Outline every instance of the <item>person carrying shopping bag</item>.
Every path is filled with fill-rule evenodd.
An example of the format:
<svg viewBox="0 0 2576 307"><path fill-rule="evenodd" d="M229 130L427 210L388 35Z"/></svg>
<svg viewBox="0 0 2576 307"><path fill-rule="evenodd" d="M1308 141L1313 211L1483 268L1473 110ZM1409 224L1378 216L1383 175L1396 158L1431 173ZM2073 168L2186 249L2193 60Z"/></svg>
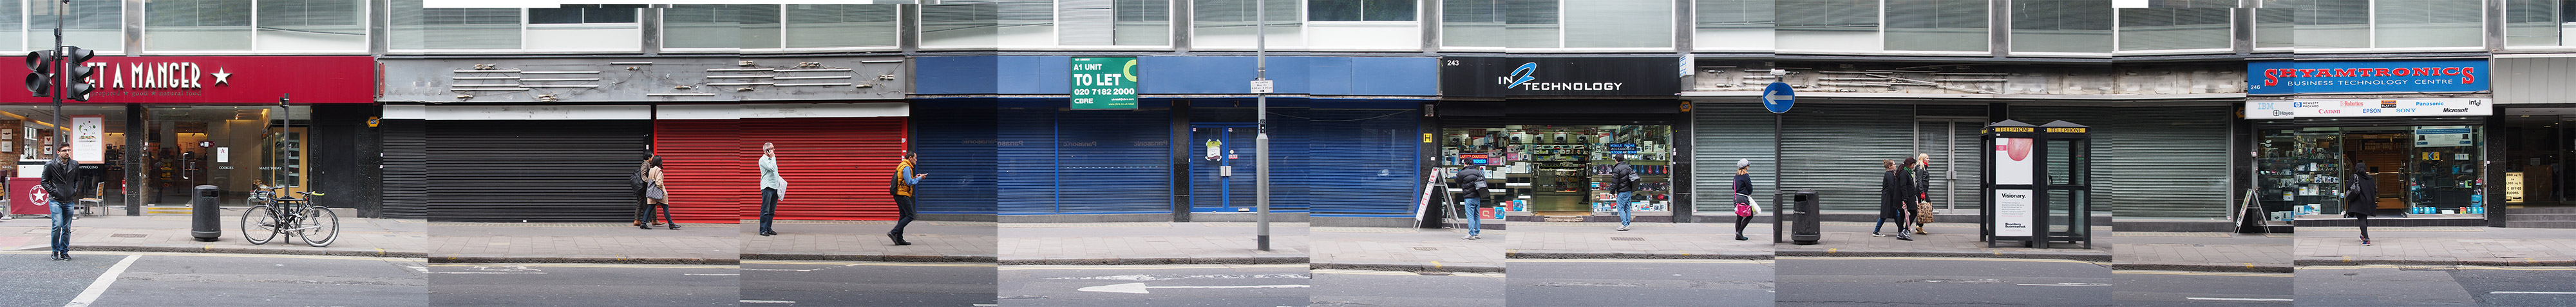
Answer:
<svg viewBox="0 0 2576 307"><path fill-rule="evenodd" d="M1750 240L1744 235L1744 231L1755 215L1760 213L1760 205L1751 198L1752 188L1750 181L1749 170L1750 163L1749 159L1739 159L1732 184L1736 199L1736 214L1738 218L1735 223L1736 239L1740 241Z"/></svg>
<svg viewBox="0 0 2576 307"><path fill-rule="evenodd" d="M770 236L779 234L772 229L777 203L783 198L788 182L780 175L774 143L763 143L763 155L759 158L757 163L761 176L761 193L762 199L759 230L759 234L763 236Z"/></svg>

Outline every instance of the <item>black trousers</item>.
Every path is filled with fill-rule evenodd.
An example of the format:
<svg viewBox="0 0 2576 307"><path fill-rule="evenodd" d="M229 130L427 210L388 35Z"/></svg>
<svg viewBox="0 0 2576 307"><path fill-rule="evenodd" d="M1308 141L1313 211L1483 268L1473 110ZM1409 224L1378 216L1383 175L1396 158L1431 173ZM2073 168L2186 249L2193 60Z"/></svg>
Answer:
<svg viewBox="0 0 2576 307"><path fill-rule="evenodd" d="M907 225L916 219L913 208L915 200L912 196L895 196L894 199L899 209L899 218L895 226L890 230L889 234L898 237L902 236Z"/></svg>

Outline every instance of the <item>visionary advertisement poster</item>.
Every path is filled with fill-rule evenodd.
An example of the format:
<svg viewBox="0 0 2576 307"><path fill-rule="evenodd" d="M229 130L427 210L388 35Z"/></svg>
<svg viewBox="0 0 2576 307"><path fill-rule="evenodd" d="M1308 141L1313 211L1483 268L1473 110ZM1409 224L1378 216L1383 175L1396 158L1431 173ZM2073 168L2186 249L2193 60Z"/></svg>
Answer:
<svg viewBox="0 0 2576 307"><path fill-rule="evenodd" d="M2037 158L2033 155L2035 139L2027 138L1997 138L1991 161L1995 164L1995 185L2023 185L2034 184L2033 177L2033 164Z"/></svg>
<svg viewBox="0 0 2576 307"><path fill-rule="evenodd" d="M1999 225L1995 226L1997 236L2032 236L2032 219L2035 207L2032 190L2024 189L1996 189L1994 198L1997 215L1994 221Z"/></svg>

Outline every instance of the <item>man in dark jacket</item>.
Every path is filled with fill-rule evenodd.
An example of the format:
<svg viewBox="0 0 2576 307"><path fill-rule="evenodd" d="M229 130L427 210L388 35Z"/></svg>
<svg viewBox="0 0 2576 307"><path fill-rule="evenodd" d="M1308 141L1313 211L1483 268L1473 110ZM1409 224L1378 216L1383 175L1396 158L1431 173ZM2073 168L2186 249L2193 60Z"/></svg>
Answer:
<svg viewBox="0 0 2576 307"><path fill-rule="evenodd" d="M1885 224L1891 220L1900 220L1906 218L1903 203L1897 195L1901 189L1902 184L1897 183L1896 177L1900 168L1895 160L1882 160L1883 173L1880 197L1880 212L1872 233L1873 237L1885 237L1882 233ZM1905 223L1899 221L1900 233L1904 232Z"/></svg>
<svg viewBox="0 0 2576 307"><path fill-rule="evenodd" d="M1633 216L1630 201L1635 191L1637 172L1628 163L1624 155L1613 155L1615 163L1610 170L1610 185L1609 190L1617 194L1613 202L1619 214L1621 225L1616 231L1629 231Z"/></svg>
<svg viewBox="0 0 2576 307"><path fill-rule="evenodd" d="M68 254L70 230L69 226L74 210L72 206L82 194L87 196L89 187L77 168L79 164L71 160L72 148L68 143L57 147L55 158L45 163L40 183L41 187L46 191L51 210L51 247L54 260L72 260Z"/></svg>
<svg viewBox="0 0 2576 307"><path fill-rule="evenodd" d="M2360 238L2363 246L2372 246L2367 230L2369 217L2376 215L2377 198L2376 183L2372 175L2376 170L2357 162L2354 168L2355 172L2347 182L2348 192L2345 196L2346 206L2345 215L2355 218L2360 232Z"/></svg>
<svg viewBox="0 0 2576 307"><path fill-rule="evenodd" d="M892 179L890 191L897 205L899 212L899 218L896 224L888 234L895 245L911 245L902 238L904 230L915 218L916 212L914 197L919 180L928 174L914 174L913 169L917 161L917 154L912 152L905 152Z"/></svg>
<svg viewBox="0 0 2576 307"><path fill-rule="evenodd" d="M1462 204L1469 222L1467 233L1462 239L1467 240L1480 240L1481 220L1479 208L1483 206L1480 200L1489 199L1488 195L1486 177L1478 165L1469 164L1462 167L1454 178L1454 184L1457 188L1462 189Z"/></svg>

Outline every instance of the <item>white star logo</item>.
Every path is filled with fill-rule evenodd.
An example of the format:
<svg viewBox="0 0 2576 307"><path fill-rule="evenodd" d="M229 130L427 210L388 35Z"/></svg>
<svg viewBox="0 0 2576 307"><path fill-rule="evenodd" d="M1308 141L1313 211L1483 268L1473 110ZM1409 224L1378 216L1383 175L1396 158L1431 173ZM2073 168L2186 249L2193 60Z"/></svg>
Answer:
<svg viewBox="0 0 2576 307"><path fill-rule="evenodd" d="M210 74L215 77L215 84L220 85L227 84L228 78L231 74L226 72L225 73L223 69L219 68L218 72Z"/></svg>

